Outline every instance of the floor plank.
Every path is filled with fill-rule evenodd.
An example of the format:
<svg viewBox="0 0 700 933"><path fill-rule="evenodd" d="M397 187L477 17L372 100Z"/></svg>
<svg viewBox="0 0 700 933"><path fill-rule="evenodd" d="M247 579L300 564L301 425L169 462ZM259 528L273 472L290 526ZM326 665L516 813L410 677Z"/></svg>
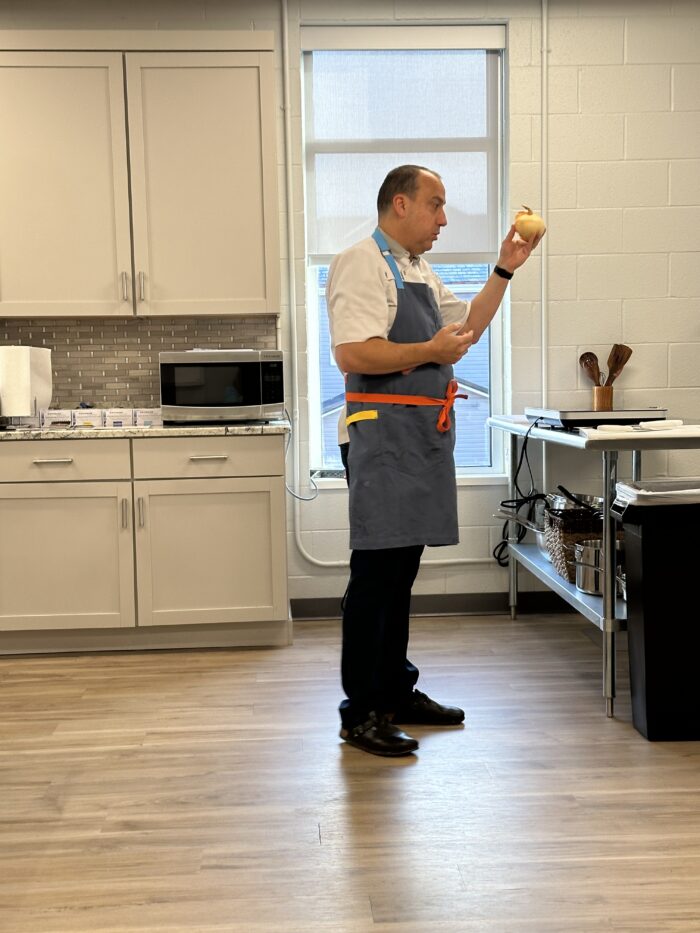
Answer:
<svg viewBox="0 0 700 933"><path fill-rule="evenodd" d="M659 933L700 930L700 743L649 743L632 727L623 649L620 656L616 718L606 719L601 691L601 650L595 629L575 615L508 618L499 616L415 619L410 654L422 671L421 684L432 696L467 707L465 727L409 729L421 742L417 756L391 761L367 755L340 742L337 733L339 627L337 621L297 622L294 645L286 648L96 654L0 658L0 782L0 929L18 933L240 933L366 933L631 931Z"/></svg>

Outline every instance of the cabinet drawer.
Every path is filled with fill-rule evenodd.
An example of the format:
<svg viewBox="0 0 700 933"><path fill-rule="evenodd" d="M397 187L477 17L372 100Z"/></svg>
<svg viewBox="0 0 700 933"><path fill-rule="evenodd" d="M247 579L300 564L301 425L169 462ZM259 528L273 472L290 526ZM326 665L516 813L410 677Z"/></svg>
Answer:
<svg viewBox="0 0 700 933"><path fill-rule="evenodd" d="M3 442L0 464L0 482L17 482L79 480L130 479L130 464L129 441L120 439L88 440L72 439L68 440L50 440Z"/></svg>
<svg viewBox="0 0 700 933"><path fill-rule="evenodd" d="M284 435L227 436L133 439L134 478L139 479L282 475L284 471Z"/></svg>

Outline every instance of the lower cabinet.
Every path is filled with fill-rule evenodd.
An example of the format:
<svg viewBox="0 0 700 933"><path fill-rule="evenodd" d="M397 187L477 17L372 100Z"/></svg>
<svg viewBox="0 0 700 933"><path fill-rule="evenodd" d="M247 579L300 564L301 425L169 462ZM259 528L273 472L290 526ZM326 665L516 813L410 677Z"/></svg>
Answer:
<svg viewBox="0 0 700 933"><path fill-rule="evenodd" d="M279 477L247 477L243 478L134 481L135 528L139 625L187 625L207 623L250 622L287 618L287 607L285 523L283 485Z"/></svg>
<svg viewBox="0 0 700 933"><path fill-rule="evenodd" d="M135 625L132 499L131 482L0 483L0 630L22 630L131 627Z"/></svg>
<svg viewBox="0 0 700 933"><path fill-rule="evenodd" d="M284 462L284 435L156 438L125 440L43 440L7 443L0 461L0 633L0 652L145 647L287 644L291 639L287 588Z"/></svg>

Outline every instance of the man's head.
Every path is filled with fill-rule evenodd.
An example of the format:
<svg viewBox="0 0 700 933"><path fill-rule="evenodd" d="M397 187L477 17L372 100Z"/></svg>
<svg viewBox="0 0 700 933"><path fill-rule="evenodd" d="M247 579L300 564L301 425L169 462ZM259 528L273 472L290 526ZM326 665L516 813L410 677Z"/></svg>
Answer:
<svg viewBox="0 0 700 933"><path fill-rule="evenodd" d="M383 230L413 255L419 255L431 249L442 228L447 222L444 209L445 203L445 190L439 175L430 169L414 165L404 165L391 170L381 185L377 198L378 220Z"/></svg>

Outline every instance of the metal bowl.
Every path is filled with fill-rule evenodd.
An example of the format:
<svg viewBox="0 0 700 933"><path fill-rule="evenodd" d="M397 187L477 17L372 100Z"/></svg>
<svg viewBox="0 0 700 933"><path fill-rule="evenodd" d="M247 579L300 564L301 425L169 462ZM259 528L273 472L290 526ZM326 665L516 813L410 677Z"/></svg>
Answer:
<svg viewBox="0 0 700 933"><path fill-rule="evenodd" d="M580 508L582 507L564 495L547 494L547 507L556 510ZM582 493L574 493L577 499L595 509L602 509L604 505L604 498Z"/></svg>

